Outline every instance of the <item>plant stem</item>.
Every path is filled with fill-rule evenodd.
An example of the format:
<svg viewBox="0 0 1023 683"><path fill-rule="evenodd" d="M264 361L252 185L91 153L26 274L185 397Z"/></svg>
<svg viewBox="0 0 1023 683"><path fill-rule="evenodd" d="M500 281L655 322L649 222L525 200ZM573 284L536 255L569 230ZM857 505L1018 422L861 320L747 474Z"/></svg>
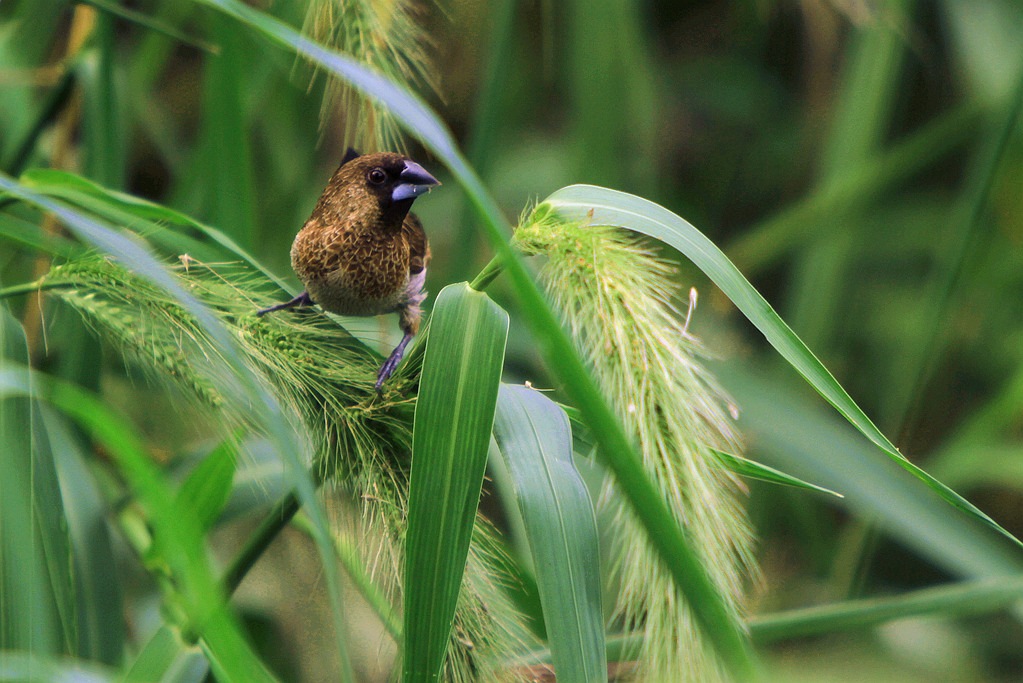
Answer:
<svg viewBox="0 0 1023 683"><path fill-rule="evenodd" d="M474 290L483 292L503 271L504 267L499 256L494 256L469 285Z"/></svg>
<svg viewBox="0 0 1023 683"><path fill-rule="evenodd" d="M238 587L252 567L281 530L290 522L300 508L300 503L296 492L291 492L277 503L265 517L243 547L231 562L222 580L225 593L229 598Z"/></svg>
<svg viewBox="0 0 1023 683"><path fill-rule="evenodd" d="M32 282L0 288L0 299L47 290L68 287L73 287L75 283L62 281L48 281L41 279Z"/></svg>
<svg viewBox="0 0 1023 683"><path fill-rule="evenodd" d="M52 88L49 94L32 126L17 146L9 161L4 164L7 173L15 177L20 175L25 168L41 134L67 104L72 93L75 82L75 72L69 68L62 75L56 86Z"/></svg>

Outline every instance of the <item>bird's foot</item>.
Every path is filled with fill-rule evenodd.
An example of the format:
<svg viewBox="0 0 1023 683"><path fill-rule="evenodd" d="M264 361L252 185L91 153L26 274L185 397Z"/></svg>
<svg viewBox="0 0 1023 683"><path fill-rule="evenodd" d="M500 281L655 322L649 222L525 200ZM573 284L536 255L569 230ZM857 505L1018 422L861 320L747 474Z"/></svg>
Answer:
<svg viewBox="0 0 1023 683"><path fill-rule="evenodd" d="M377 380L375 384L376 391L380 393L382 385L391 375L397 367L402 359L406 347L413 335L406 333L387 359L383 364L378 372Z"/></svg>
<svg viewBox="0 0 1023 683"><path fill-rule="evenodd" d="M308 293L309 292L303 292L286 303L279 304L265 309L258 310L256 313L257 316L262 316L268 313L279 310L295 307L313 305Z"/></svg>

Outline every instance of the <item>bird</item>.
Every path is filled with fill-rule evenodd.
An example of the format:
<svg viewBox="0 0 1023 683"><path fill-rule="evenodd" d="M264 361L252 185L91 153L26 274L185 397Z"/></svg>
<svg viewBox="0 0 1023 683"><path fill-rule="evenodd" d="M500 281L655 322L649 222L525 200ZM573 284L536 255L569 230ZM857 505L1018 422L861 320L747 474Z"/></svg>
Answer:
<svg viewBox="0 0 1023 683"><path fill-rule="evenodd" d="M419 164L399 153L383 152L361 155L350 147L318 200L310 216L296 236L290 252L292 267L306 289L290 301L257 311L258 316L284 309L317 304L326 311L349 316L374 316L397 311L403 337L378 371L375 387L378 392L400 363L408 344L419 331L422 316L421 305L427 296L424 286L430 255L427 236L421 222L410 210L414 200L441 183Z"/></svg>

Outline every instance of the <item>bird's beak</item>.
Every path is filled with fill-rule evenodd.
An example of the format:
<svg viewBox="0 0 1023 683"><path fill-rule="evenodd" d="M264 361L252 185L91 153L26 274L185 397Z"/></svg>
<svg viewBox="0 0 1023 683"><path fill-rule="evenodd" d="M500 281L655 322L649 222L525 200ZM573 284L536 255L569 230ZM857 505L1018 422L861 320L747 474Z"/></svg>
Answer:
<svg viewBox="0 0 1023 683"><path fill-rule="evenodd" d="M434 186L441 183L429 173L420 165L412 161L406 161L404 170L399 175L400 183L392 190L392 201L410 200L429 191Z"/></svg>

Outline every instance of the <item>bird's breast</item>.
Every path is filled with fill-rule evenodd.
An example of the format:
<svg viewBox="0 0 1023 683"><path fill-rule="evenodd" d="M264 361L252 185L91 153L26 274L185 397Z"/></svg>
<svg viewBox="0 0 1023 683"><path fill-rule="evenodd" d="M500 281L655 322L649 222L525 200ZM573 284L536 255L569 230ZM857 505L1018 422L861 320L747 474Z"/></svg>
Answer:
<svg viewBox="0 0 1023 683"><path fill-rule="evenodd" d="M370 316L394 311L402 303L409 280L409 247L400 232L392 234L377 230L366 230L357 224L347 229L325 228L314 224L306 226L297 236L292 248L292 264L313 300L327 310L344 315Z"/></svg>

